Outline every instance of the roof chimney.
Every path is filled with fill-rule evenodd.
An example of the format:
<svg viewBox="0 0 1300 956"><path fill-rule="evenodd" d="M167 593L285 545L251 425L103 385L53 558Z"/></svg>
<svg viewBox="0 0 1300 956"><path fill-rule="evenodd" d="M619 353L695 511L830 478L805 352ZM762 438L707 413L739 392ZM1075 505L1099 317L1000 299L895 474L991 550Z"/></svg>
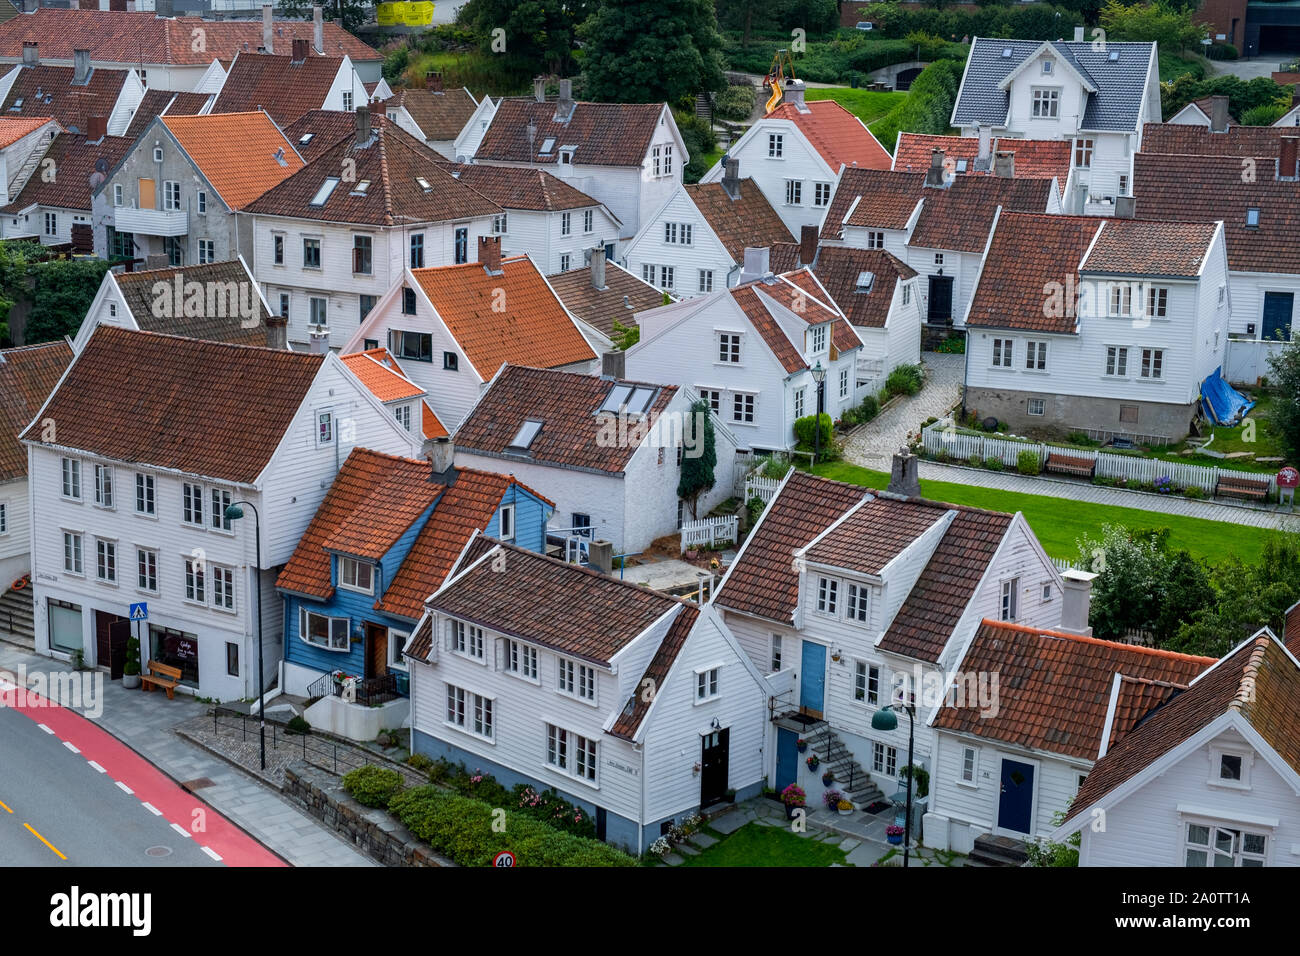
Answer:
<svg viewBox="0 0 1300 956"><path fill-rule="evenodd" d="M355 136L355 142L357 146L364 146L371 140L371 117L369 107L365 105L356 107L354 120ZM300 42L295 39L295 43Z"/></svg>
<svg viewBox="0 0 1300 956"><path fill-rule="evenodd" d="M90 59L90 51L87 49L76 49L74 52L74 72L73 85L87 85L91 70Z"/></svg>
<svg viewBox="0 0 1300 956"><path fill-rule="evenodd" d="M794 106L798 112L803 113L811 112L805 102L805 85L803 80L791 79L783 88L782 104L788 103Z"/></svg>
<svg viewBox="0 0 1300 956"><path fill-rule="evenodd" d="M1117 196L1115 203L1115 218L1124 219L1133 219L1135 216L1135 198L1130 196Z"/></svg>
<svg viewBox="0 0 1300 956"><path fill-rule="evenodd" d="M592 288L602 291L606 289L606 264L605 247L597 246L590 251L590 273Z"/></svg>
<svg viewBox="0 0 1300 956"><path fill-rule="evenodd" d="M976 168L982 171L987 171L991 165L992 133L991 127L981 124L977 129L978 145L978 152L976 162Z"/></svg>
<svg viewBox="0 0 1300 956"><path fill-rule="evenodd" d="M1225 95L1210 96L1210 105L1211 109L1210 120L1212 132L1226 132L1229 124L1229 98Z"/></svg>
<svg viewBox="0 0 1300 956"><path fill-rule="evenodd" d="M738 279L742 283L756 280L769 274L769 251L767 247L760 248L746 247L743 254L742 271Z"/></svg>
<svg viewBox="0 0 1300 956"><path fill-rule="evenodd" d="M324 50L323 23L323 14L322 7L318 5L313 5L313 41L316 54L323 54Z"/></svg>
<svg viewBox="0 0 1300 956"><path fill-rule="evenodd" d="M502 275L500 236L480 236L478 258L488 275Z"/></svg>
<svg viewBox="0 0 1300 956"><path fill-rule="evenodd" d="M995 153L993 167L995 176L1003 178L1014 178L1014 151L1008 151L1000 150Z"/></svg>
<svg viewBox="0 0 1300 956"><path fill-rule="evenodd" d="M602 363L601 378L612 380L623 380L626 376L626 352L621 350L615 350L602 353Z"/></svg>
<svg viewBox="0 0 1300 956"><path fill-rule="evenodd" d="M28 66L35 66L39 65L39 52L38 43L34 41L23 41L23 65Z"/></svg>
<svg viewBox="0 0 1300 956"><path fill-rule="evenodd" d="M731 199L735 200L740 198L741 193L739 171L739 159L728 156L723 159L723 176L721 181L724 190Z"/></svg>
<svg viewBox="0 0 1300 956"><path fill-rule="evenodd" d="M921 493L919 485L918 470L918 458L904 446L893 456L891 470L891 477L886 491L909 498L920 497Z"/></svg>
<svg viewBox="0 0 1300 956"><path fill-rule="evenodd" d="M170 260L168 255L164 253L154 253L145 256L145 271L154 271L168 268Z"/></svg>
<svg viewBox="0 0 1300 956"><path fill-rule="evenodd" d="M533 82L535 99L537 103L544 103L546 99L545 91L546 79L543 75L534 78Z"/></svg>
<svg viewBox="0 0 1300 956"><path fill-rule="evenodd" d="M924 186L942 188L947 185L946 172L944 165L945 153L943 149L937 147L932 149L930 165L926 173Z"/></svg>
<svg viewBox="0 0 1300 956"><path fill-rule="evenodd" d="M313 326L309 334L309 353L314 354L326 355L330 352L329 343L329 332L328 328L321 326Z"/></svg>
<svg viewBox="0 0 1300 956"><path fill-rule="evenodd" d="M813 264L817 254L819 234L819 228L815 225L805 225L801 227L799 251L799 264L805 266Z"/></svg>
<svg viewBox="0 0 1300 956"><path fill-rule="evenodd" d="M288 350L287 333L287 319L279 315L274 315L267 319L266 330L266 347L281 350Z"/></svg>
<svg viewBox="0 0 1300 956"><path fill-rule="evenodd" d="M427 71L425 75L425 83L426 89L436 92L443 92L443 77L441 71Z"/></svg>
<svg viewBox="0 0 1300 956"><path fill-rule="evenodd" d="M266 53L273 53L273 6L270 4L263 4L262 8L262 46Z"/></svg>
<svg viewBox="0 0 1300 956"><path fill-rule="evenodd" d="M1278 179L1295 180L1297 176L1297 161L1300 156L1300 138L1292 136L1284 136L1279 138L1279 154Z"/></svg>
<svg viewBox="0 0 1300 956"><path fill-rule="evenodd" d="M556 122L567 122L573 115L575 104L572 95L572 80L567 78L559 80L559 96L557 103L555 118Z"/></svg>
<svg viewBox="0 0 1300 956"><path fill-rule="evenodd" d="M425 441L422 448L422 456L429 460L431 465L430 480L448 486L454 484L456 477L456 471L454 465L454 444L449 436L442 436Z"/></svg>
<svg viewBox="0 0 1300 956"><path fill-rule="evenodd" d="M1074 42L1083 42L1085 39L1085 28L1082 26L1075 26L1073 31L1074 35Z"/></svg>
<svg viewBox="0 0 1300 956"><path fill-rule="evenodd" d="M89 142L97 142L102 141L107 134L107 117L102 115L91 115L87 121L87 131L86 135Z"/></svg>
<svg viewBox="0 0 1300 956"><path fill-rule="evenodd" d="M591 541L588 550L588 567L605 575L612 574L613 547L612 542L602 539Z"/></svg>
<svg viewBox="0 0 1300 956"><path fill-rule="evenodd" d="M301 63L305 61L309 54L310 44L306 38L292 38L292 48L291 61L294 63Z"/></svg>
<svg viewBox="0 0 1300 956"><path fill-rule="evenodd" d="M1090 601L1092 581L1098 576L1094 573L1077 569L1069 569L1062 574L1063 584L1062 612L1060 630L1083 636L1092 636L1092 629L1089 625Z"/></svg>

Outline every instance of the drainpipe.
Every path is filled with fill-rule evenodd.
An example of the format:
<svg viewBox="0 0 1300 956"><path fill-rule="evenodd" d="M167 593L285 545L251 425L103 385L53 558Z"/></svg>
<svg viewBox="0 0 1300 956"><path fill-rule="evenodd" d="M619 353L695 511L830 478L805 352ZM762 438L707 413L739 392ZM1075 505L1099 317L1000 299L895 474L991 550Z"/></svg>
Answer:
<svg viewBox="0 0 1300 956"><path fill-rule="evenodd" d="M968 325L965 328L966 338L964 352L964 359L963 380L961 392L961 421L957 424L964 424L967 412L967 387L969 367L969 354L971 339L971 334Z"/></svg>

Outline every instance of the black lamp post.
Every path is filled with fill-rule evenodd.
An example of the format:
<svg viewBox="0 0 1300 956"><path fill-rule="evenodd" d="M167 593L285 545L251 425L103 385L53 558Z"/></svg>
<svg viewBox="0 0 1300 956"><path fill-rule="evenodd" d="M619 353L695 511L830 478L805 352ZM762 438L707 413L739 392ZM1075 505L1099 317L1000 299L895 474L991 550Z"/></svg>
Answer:
<svg viewBox="0 0 1300 956"><path fill-rule="evenodd" d="M815 466L820 455L820 417L822 413L822 404L823 386L827 372L818 360L816 364L810 371L816 386L815 445L813 464Z"/></svg>
<svg viewBox="0 0 1300 956"><path fill-rule="evenodd" d="M255 506L250 502L240 500L229 504L224 511L225 519L231 521L243 518L244 514L241 504L253 509L255 521L256 554L255 577L258 634L258 696L260 735L260 765L262 770L266 770L264 678L263 647L263 617L261 605L260 570L260 516Z"/></svg>
<svg viewBox="0 0 1300 956"><path fill-rule="evenodd" d="M894 731L898 725L896 709L899 705L909 714L909 731L907 773L907 787L903 867L909 866L909 857L912 805L914 726L915 707L911 704L887 705L873 713L871 724L873 729L883 731Z"/></svg>

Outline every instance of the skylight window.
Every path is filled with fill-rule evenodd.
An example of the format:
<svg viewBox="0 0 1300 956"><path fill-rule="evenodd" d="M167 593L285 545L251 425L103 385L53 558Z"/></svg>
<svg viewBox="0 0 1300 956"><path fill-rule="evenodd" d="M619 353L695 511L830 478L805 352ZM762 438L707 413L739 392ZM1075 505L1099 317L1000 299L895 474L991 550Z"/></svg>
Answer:
<svg viewBox="0 0 1300 956"><path fill-rule="evenodd" d="M1260 220L1260 209L1257 207L1248 207L1246 215L1246 227L1258 227Z"/></svg>
<svg viewBox="0 0 1300 956"><path fill-rule="evenodd" d="M555 138L549 137L544 140L539 152L543 155L548 154L553 150L555 143Z"/></svg>
<svg viewBox="0 0 1300 956"><path fill-rule="evenodd" d="M1119 58L1119 50L1110 50L1108 56L1108 60L1115 63Z"/></svg>
<svg viewBox="0 0 1300 956"><path fill-rule="evenodd" d="M632 386L621 384L615 384L611 389L605 400L599 408L599 412L616 412L625 405L633 390Z"/></svg>
<svg viewBox="0 0 1300 956"><path fill-rule="evenodd" d="M425 177L417 176L415 178L418 185L426 192L431 191L431 186L429 182Z"/></svg>
<svg viewBox="0 0 1300 956"><path fill-rule="evenodd" d="M507 447L513 450L525 450L529 448L542 428L542 422L527 419L523 424Z"/></svg>
<svg viewBox="0 0 1300 956"><path fill-rule="evenodd" d="M306 146L313 139L315 134L310 132L306 132L298 140L298 146Z"/></svg>
<svg viewBox="0 0 1300 956"><path fill-rule="evenodd" d="M861 271L858 276L855 285L855 291L861 293L869 293L874 286L875 277L873 272L869 271Z"/></svg>
<svg viewBox="0 0 1300 956"><path fill-rule="evenodd" d="M361 180L356 185L352 191L351 195L362 196L366 195L371 184L369 180Z"/></svg>
<svg viewBox="0 0 1300 956"><path fill-rule="evenodd" d="M310 201L310 206L320 206L324 205L340 181L338 177L329 177L324 182Z"/></svg>
<svg viewBox="0 0 1300 956"><path fill-rule="evenodd" d="M16 99L12 107L11 106L11 111L16 111L21 110L25 99L21 97Z"/></svg>
<svg viewBox="0 0 1300 956"><path fill-rule="evenodd" d="M1002 51L1002 58L1009 58L1013 55L1013 51L1011 47L1004 47Z"/></svg>
<svg viewBox="0 0 1300 956"><path fill-rule="evenodd" d="M963 158L956 161L956 171L959 173L965 173L968 169L968 160Z"/></svg>
<svg viewBox="0 0 1300 956"><path fill-rule="evenodd" d="M599 408L598 413L618 413L624 410L627 414L636 415L645 414L651 405L657 390L651 387L639 386L620 382L613 385L605 400Z"/></svg>

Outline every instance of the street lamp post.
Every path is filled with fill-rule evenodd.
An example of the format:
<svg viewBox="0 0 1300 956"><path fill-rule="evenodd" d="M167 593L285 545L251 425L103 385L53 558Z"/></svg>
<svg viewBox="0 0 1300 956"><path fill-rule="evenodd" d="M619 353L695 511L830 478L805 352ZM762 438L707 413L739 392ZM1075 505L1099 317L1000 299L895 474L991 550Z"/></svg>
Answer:
<svg viewBox="0 0 1300 956"><path fill-rule="evenodd" d="M907 867L909 863L910 835L911 831L913 771L914 727L915 705L906 703L901 705L909 717L909 735L908 746L906 807L903 866ZM891 731L897 728L898 720L896 713L896 705L887 705L873 713L871 725L874 730Z"/></svg>
<svg viewBox="0 0 1300 956"><path fill-rule="evenodd" d="M823 385L828 371L822 367L819 359L811 371L816 387L815 441L815 447L813 465L815 466L820 455L820 417L822 413L822 403Z"/></svg>
<svg viewBox="0 0 1300 956"><path fill-rule="evenodd" d="M256 507L250 502L241 500L234 502L227 506L224 512L225 520L234 521L243 518L244 513L241 506L245 505L253 509L255 521L256 556L255 573L258 643L258 698L260 733L260 765L262 770L266 770L265 725L265 694L263 648L263 617L261 603L260 570L260 516Z"/></svg>

